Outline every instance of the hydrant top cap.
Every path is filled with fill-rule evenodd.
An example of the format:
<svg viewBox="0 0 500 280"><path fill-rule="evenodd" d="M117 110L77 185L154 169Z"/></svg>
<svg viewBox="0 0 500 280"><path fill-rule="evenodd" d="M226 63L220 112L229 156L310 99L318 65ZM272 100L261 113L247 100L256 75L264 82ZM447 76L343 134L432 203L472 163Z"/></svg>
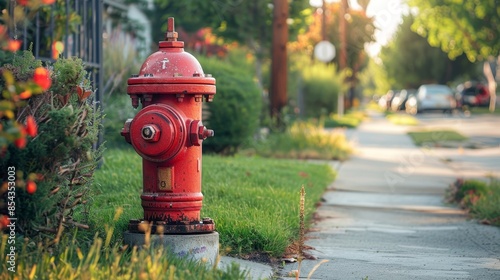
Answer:
<svg viewBox="0 0 500 280"><path fill-rule="evenodd" d="M165 41L159 41L159 50L148 57L142 65L138 75L134 75L128 79L128 83L127 94L142 94L146 92L153 92L156 94L166 94L182 92L186 92L189 94L206 94L211 95L215 94L215 80L211 75L205 74L199 62L194 56L189 53L184 51L184 42L177 41L178 35L175 31L174 22L174 18L169 18ZM159 88L159 84L169 86ZM179 85L189 85L189 88L183 87ZM135 87L136 85L141 87Z"/></svg>

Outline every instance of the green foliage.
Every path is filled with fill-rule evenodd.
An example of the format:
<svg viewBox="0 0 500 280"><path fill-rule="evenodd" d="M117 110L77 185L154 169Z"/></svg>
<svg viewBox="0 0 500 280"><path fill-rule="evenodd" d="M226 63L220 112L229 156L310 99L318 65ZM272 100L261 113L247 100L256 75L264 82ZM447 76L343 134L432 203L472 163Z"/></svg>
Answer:
<svg viewBox="0 0 500 280"><path fill-rule="evenodd" d="M352 148L343 133L336 131L326 131L321 123L307 122L301 122L299 121L294 123L287 129L285 133L271 133L268 138L256 144L256 152L260 155L268 157L285 158L310 159L320 159L333 160L331 159L345 160L352 152Z"/></svg>
<svg viewBox="0 0 500 280"><path fill-rule="evenodd" d="M226 154L234 154L242 144L250 140L258 127L262 104L261 92L257 84L253 79L251 74L240 70L240 68L214 58L210 58L198 57L205 73L210 73L216 78L217 91L213 103L205 103L206 107L205 112L207 116L205 123L206 126L215 131L215 136L204 141L203 146L204 151Z"/></svg>
<svg viewBox="0 0 500 280"><path fill-rule="evenodd" d="M365 67L368 61L365 51L365 44L370 43L375 41L374 32L375 32L374 19L373 17L368 17L364 11L356 10L349 10L349 19L346 24L346 30L347 34L346 39L347 48L346 59L346 67L352 70L353 78L355 78L356 72ZM333 15L327 26L327 39L335 45L333 46L341 46L341 39L339 26L340 24L340 17ZM340 5L332 4L331 13L335 15L339 14ZM332 60L338 64L340 55L335 55L337 56Z"/></svg>
<svg viewBox="0 0 500 280"><path fill-rule="evenodd" d="M221 248L232 248L231 254L243 254L255 252L265 252L273 256L281 255L287 245L298 237L298 206L300 185L304 185L307 189L306 218L309 222L315 209L315 203L318 202L325 188L333 179L333 171L326 165L319 165L297 161L239 157L221 157L207 155L203 157L203 190L204 198L202 212L202 217L210 217L215 220L216 228L220 235ZM117 231L112 240L117 241L121 238L121 233L126 229L129 219L136 219L142 217L140 198L142 186L141 158L132 150L114 150L106 150L103 167L95 173L96 191L99 195L95 196L90 211L90 226L95 231L104 232L104 225L111 224L116 207L124 207L124 213L115 226Z"/></svg>
<svg viewBox="0 0 500 280"><path fill-rule="evenodd" d="M272 38L272 21L273 17L272 12L272 0L238 1L227 0L221 1L172 1L156 0L155 2L161 9L161 21L154 24L158 27L162 26L165 31L166 17L175 16L177 24L189 32L194 32L203 27L211 27L213 32L217 35L229 41L235 41L247 44L252 50L261 49L265 50L270 47ZM293 19L293 23L289 24L289 33L292 38L305 24L304 14L303 11L310 8L307 0L296 0L289 3L289 18ZM156 34L161 34L157 30ZM167 11L166 15L163 11Z"/></svg>
<svg viewBox="0 0 500 280"><path fill-rule="evenodd" d="M27 115L33 115L38 125L38 135L30 140L25 149L20 150L11 145L0 161L1 169L5 171L7 166L12 166L27 173L37 173L43 178L38 184L36 193L29 195L19 188L16 193L16 206L17 230L26 237L34 238L41 241L48 237L50 243L57 243L60 239L64 230L69 228L80 227L85 228L81 220L75 220L73 215L77 209L81 211L86 209L78 206L86 204L93 176L101 150L94 150L93 146L96 141L101 120L100 112L92 101L82 96L81 93L92 90L81 60L77 58L59 59L52 67L52 87L46 92L30 99L26 106L17 109L16 116L22 123ZM21 59L15 59L11 67L18 70L13 72L20 74L19 80L23 75L32 76L34 68L41 64L25 51ZM26 173L17 173L18 179L25 179Z"/></svg>
<svg viewBox="0 0 500 280"><path fill-rule="evenodd" d="M35 61L32 53L27 51L15 54L7 64L3 66L4 69L11 70L14 76L20 81L26 81L30 80L33 76L33 70L38 67L42 66L42 61Z"/></svg>
<svg viewBox="0 0 500 280"><path fill-rule="evenodd" d="M488 223L493 225L500 226L500 181L494 179L488 186L487 190L483 193L481 193L480 198L471 207L471 213L476 219L481 219L483 223Z"/></svg>
<svg viewBox="0 0 500 280"><path fill-rule="evenodd" d="M363 96L380 96L388 92L391 88L391 84L394 84L394 79L389 77L382 63L377 63L374 59L370 59L367 66L359 75L360 85L363 91Z"/></svg>
<svg viewBox="0 0 500 280"><path fill-rule="evenodd" d="M468 195L469 195L473 194L482 196L483 195L487 194L488 190L488 187L486 183L482 181L474 180L467 180L461 185L455 195L455 200L457 201L461 201Z"/></svg>
<svg viewBox="0 0 500 280"><path fill-rule="evenodd" d="M500 53L500 22L498 2L494 0L480 1L481 0L464 1L416 0L411 0L407 3L412 7L418 8L418 14L411 28L420 35L426 38L432 46L439 47L448 54L449 58L456 58L462 54L466 54L468 59L472 62L483 60L491 55L496 56Z"/></svg>
<svg viewBox="0 0 500 280"><path fill-rule="evenodd" d="M90 80L87 77L87 73L85 70L83 62L80 58L72 57L74 58L62 59L57 60L54 64L53 73L54 81L50 90L59 98L55 105L62 108L66 105L74 105L72 103L80 105L76 102L78 98L77 89L78 86L84 90L91 90ZM69 97L71 102L69 103L60 96L70 95Z"/></svg>
<svg viewBox="0 0 500 280"><path fill-rule="evenodd" d="M305 115L309 117L319 117L323 115L327 115L333 112L336 112L337 106L338 95L341 91L342 87L341 77L337 74L333 65L328 65L321 63L315 63L303 66L301 70L302 86L302 92L305 105Z"/></svg>
<svg viewBox="0 0 500 280"><path fill-rule="evenodd" d="M450 82L459 77L470 76L474 77L478 76L478 68L468 61L465 56L457 56L454 60L450 60L445 52L436 47L432 47L425 39L412 31L410 27L414 22L413 16L408 15L403 18L403 22L399 27L392 42L381 49L381 58L388 77L391 77L392 83L392 88L416 88L424 83L436 83L445 84Z"/></svg>

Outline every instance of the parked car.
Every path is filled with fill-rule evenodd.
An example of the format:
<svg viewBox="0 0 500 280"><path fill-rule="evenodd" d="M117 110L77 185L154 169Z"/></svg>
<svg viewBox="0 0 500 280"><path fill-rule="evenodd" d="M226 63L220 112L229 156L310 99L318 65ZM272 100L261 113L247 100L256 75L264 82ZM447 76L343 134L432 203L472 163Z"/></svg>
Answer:
<svg viewBox="0 0 500 280"><path fill-rule="evenodd" d="M378 100L378 104L379 106L382 110L386 110L387 108L387 97L386 95L382 95Z"/></svg>
<svg viewBox="0 0 500 280"><path fill-rule="evenodd" d="M412 93L416 92L416 90L414 89L404 89L397 93L398 94L393 97L391 104L391 109L394 111L406 110L406 103L408 99Z"/></svg>
<svg viewBox="0 0 500 280"><path fill-rule="evenodd" d="M481 106L485 107L489 106L490 102L490 96L489 91L487 87L481 83L473 82L467 82L462 84L457 87L457 100L460 107L468 106L469 107L481 107Z"/></svg>
<svg viewBox="0 0 500 280"><path fill-rule="evenodd" d="M450 112L457 108L457 103L454 94L453 90L449 87L445 85L433 84L426 84L420 86L417 91L415 95L409 98L405 104L407 112L413 114L431 110L441 110L445 112Z"/></svg>
<svg viewBox="0 0 500 280"><path fill-rule="evenodd" d="M406 113L413 115L415 115L417 112L417 100L416 93L410 93L407 100L405 103L405 109Z"/></svg>
<svg viewBox="0 0 500 280"><path fill-rule="evenodd" d="M380 98L378 103L382 110L390 110L393 99L393 98L399 94L399 91L395 90L389 90L387 93Z"/></svg>

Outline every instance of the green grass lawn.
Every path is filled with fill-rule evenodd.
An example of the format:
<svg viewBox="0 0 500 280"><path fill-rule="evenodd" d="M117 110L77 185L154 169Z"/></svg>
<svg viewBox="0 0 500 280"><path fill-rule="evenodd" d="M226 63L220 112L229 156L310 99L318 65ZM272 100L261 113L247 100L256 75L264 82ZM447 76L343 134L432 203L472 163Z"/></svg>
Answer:
<svg viewBox="0 0 500 280"><path fill-rule="evenodd" d="M181 259L164 252L162 248L130 249L122 250L122 235L131 219L143 218L140 199L142 176L141 158L131 149L108 149L104 155L102 168L96 171L93 193L90 200L89 219L90 230L77 232L73 237L66 236L57 247L48 250L18 239L19 254L16 259L17 267L16 272L9 272L8 276L18 279L206 279L225 279L230 280L247 279L246 272L233 265L222 270L197 262ZM231 157L203 156L203 184L204 202L201 216L214 218L220 236L221 252L242 256L260 254L276 257L282 255L287 247L299 239L299 192L302 185L306 188L306 221L310 221L316 205L325 189L334 179L334 172L325 164L316 164L295 160L266 159L255 157ZM0 255L0 270L7 271L7 255ZM8 235L1 235L0 251L6 252Z"/></svg>
<svg viewBox="0 0 500 280"><path fill-rule="evenodd" d="M439 130L425 130L409 132L407 134L411 137L415 144L419 146L431 144L433 145L444 142L449 141L463 141L468 139L464 136L456 131L444 129L443 130Z"/></svg>
<svg viewBox="0 0 500 280"><path fill-rule="evenodd" d="M292 160L269 159L254 157L221 157L204 155L203 160L203 180L202 190L204 197L202 216L214 219L217 230L220 234L220 242L223 249L230 249L230 254L266 253L272 256L280 256L288 245L298 238L299 223L298 219L299 199L299 192L302 185L306 187L306 216L310 219L324 190L334 179L334 172L326 165L321 165ZM142 175L141 158L131 149L123 150L111 149L105 152L103 167L95 173L95 193L90 211L90 224L93 231L104 232L105 225L113 224L113 218L116 208L123 207L124 212L116 224L113 240L120 243L122 232L126 229L129 219L142 218L142 209L140 205L140 195L142 187Z"/></svg>
<svg viewBox="0 0 500 280"><path fill-rule="evenodd" d="M500 115L500 107L499 109L497 105L494 112L490 112L488 107L472 107L469 109L471 114L485 114Z"/></svg>

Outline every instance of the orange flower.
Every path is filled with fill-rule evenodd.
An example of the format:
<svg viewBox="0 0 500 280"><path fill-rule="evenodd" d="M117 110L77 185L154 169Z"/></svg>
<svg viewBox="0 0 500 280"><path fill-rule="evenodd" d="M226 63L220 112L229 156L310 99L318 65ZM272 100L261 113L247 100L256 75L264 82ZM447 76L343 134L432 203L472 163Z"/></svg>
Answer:
<svg viewBox="0 0 500 280"><path fill-rule="evenodd" d="M64 49L64 44L60 41L54 41L52 45L52 58L54 59L58 59L59 55L63 53Z"/></svg>
<svg viewBox="0 0 500 280"><path fill-rule="evenodd" d="M34 76L34 82L37 84L45 91L49 89L51 85L51 81L50 77L49 72L46 68L42 67L39 67L35 69Z"/></svg>
<svg viewBox="0 0 500 280"><path fill-rule="evenodd" d="M26 131L25 129L21 124L20 129L20 137L14 140L14 144L17 148L21 149L25 147L27 142L26 139Z"/></svg>
<svg viewBox="0 0 500 280"><path fill-rule="evenodd" d="M31 115L26 118L26 131L29 136L34 137L37 135L38 129L36 122L33 116L32 117Z"/></svg>
<svg viewBox="0 0 500 280"><path fill-rule="evenodd" d="M18 4L24 6L26 6L28 4L29 0L17 0Z"/></svg>
<svg viewBox="0 0 500 280"><path fill-rule="evenodd" d="M7 46L7 50L14 52L15 52L20 49L21 43L21 41L19 40L15 40L9 39Z"/></svg>
<svg viewBox="0 0 500 280"><path fill-rule="evenodd" d="M34 194L36 192L37 188L37 186L35 182L31 181L27 181L26 186L26 190L28 194Z"/></svg>
<svg viewBox="0 0 500 280"><path fill-rule="evenodd" d="M26 142L27 142L25 137L23 137L16 139L14 142L14 144L17 148L22 149L26 146Z"/></svg>
<svg viewBox="0 0 500 280"><path fill-rule="evenodd" d="M19 94L19 98L24 99L30 98L32 94L33 93L29 90L26 90L24 91Z"/></svg>
<svg viewBox="0 0 500 280"><path fill-rule="evenodd" d="M0 229L6 228L10 223L9 217L6 215L2 215L0 218Z"/></svg>
<svg viewBox="0 0 500 280"><path fill-rule="evenodd" d="M56 1L54 0L42 0L42 3L45 4L49 5L54 3Z"/></svg>

